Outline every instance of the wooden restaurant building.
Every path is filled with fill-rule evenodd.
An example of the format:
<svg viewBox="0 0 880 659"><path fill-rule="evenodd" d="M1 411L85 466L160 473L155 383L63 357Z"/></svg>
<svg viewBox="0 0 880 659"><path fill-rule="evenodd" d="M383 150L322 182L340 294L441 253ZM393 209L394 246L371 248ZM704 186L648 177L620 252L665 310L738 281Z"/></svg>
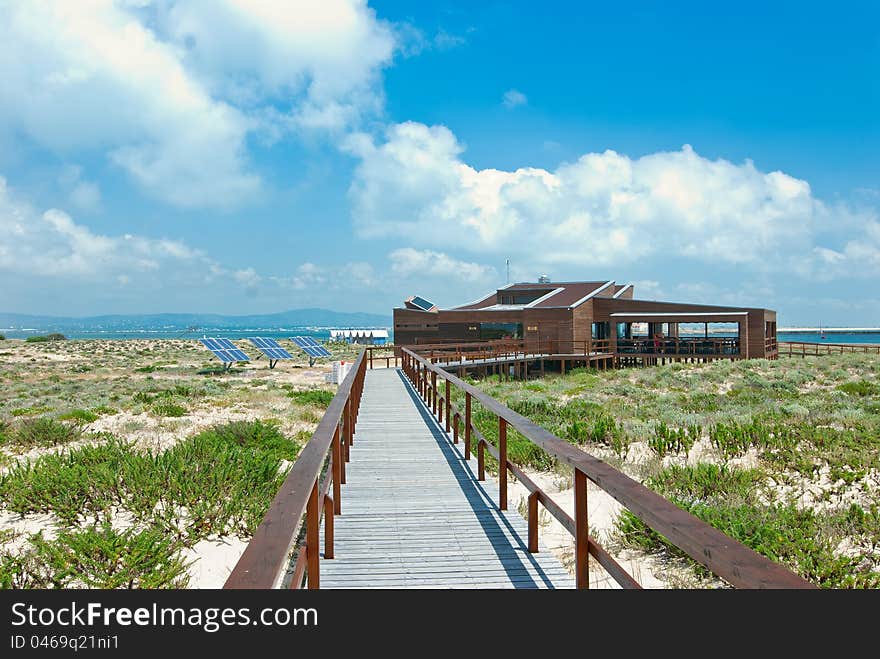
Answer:
<svg viewBox="0 0 880 659"><path fill-rule="evenodd" d="M446 344L506 340L523 342L526 352L552 354L579 353L600 346L602 351L612 353L625 361L627 357L663 354L664 358L773 358L777 356L776 333L776 311L766 309L692 304L636 299L633 284L619 285L611 281L550 282L543 276L539 281L509 284L469 303L442 310L417 295L407 299L404 307L393 309L395 345Z"/></svg>

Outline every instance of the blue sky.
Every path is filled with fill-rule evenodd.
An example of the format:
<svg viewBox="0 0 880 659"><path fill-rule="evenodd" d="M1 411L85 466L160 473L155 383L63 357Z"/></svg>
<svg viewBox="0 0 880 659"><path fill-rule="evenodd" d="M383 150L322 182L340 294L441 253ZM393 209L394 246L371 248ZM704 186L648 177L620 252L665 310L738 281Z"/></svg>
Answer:
<svg viewBox="0 0 880 659"><path fill-rule="evenodd" d="M876 3L737 3L736 10L706 3L608 3L277 1L147 0L19 3L0 0L0 279L0 311L69 315L179 311L254 313L313 306L385 313L415 292L444 306L470 300L506 282L505 259L510 258L512 279L609 279L635 283L637 297L776 308L782 325L880 325L880 12Z"/></svg>

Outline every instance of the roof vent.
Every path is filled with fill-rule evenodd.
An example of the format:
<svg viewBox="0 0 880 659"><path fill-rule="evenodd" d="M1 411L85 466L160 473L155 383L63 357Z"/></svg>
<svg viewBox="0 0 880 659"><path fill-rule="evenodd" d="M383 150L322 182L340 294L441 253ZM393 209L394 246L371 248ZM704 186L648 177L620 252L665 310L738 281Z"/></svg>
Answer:
<svg viewBox="0 0 880 659"><path fill-rule="evenodd" d="M541 274L538 278L538 283L550 283L550 279L548 275L544 274Z"/></svg>

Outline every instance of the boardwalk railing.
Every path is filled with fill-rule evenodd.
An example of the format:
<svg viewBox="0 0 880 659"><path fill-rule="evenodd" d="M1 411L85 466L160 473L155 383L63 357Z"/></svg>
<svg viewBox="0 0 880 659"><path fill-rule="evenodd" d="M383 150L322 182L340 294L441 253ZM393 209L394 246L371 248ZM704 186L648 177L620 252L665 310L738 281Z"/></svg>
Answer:
<svg viewBox="0 0 880 659"><path fill-rule="evenodd" d="M644 523L695 560L732 585L739 588L815 588L812 584L781 565L764 557L673 504L604 462L574 447L481 391L435 365L409 348L403 348L403 372L456 443L463 429L465 458L470 460L472 449L476 449L479 480L485 480L485 456L487 452L498 461L499 504L502 510L507 510L507 480L508 470L530 493L528 500L528 547L531 552L538 551L538 507L539 503L574 536L576 585L582 589L589 585L588 556L592 555L622 588L642 587L589 534L587 511L587 480L591 481L614 498ZM509 426L574 471L574 519L570 516L507 457L507 432ZM475 400L498 418L498 447L489 443L472 422L472 405ZM452 405L452 386L464 393L464 412Z"/></svg>
<svg viewBox="0 0 880 659"><path fill-rule="evenodd" d="M366 346L365 349L367 353L367 365L369 369L378 368L382 367L383 363L385 368L398 367L401 358L399 349L389 345L390 346Z"/></svg>
<svg viewBox="0 0 880 659"><path fill-rule="evenodd" d="M362 350L354 365L338 389L317 428L292 467L264 518L224 585L225 589L255 588L264 589L281 587L285 578L292 551L297 556L290 587L296 589L306 584L311 589L319 588L319 533L322 516L325 523L325 559L333 558L333 519L341 510L341 485L345 483L345 463L349 461L354 429L362 393L367 363L366 350ZM305 534L301 533L304 520Z"/></svg>
<svg viewBox="0 0 880 659"><path fill-rule="evenodd" d="M797 356L802 356L800 357L834 354L851 353L869 353L880 354L880 345L876 344L853 344L819 343L811 342L781 341L778 343L780 355Z"/></svg>
<svg viewBox="0 0 880 659"><path fill-rule="evenodd" d="M580 341L542 340L503 340L480 342L469 342L449 344L425 344L408 347L433 363L459 363L463 360L508 359L522 358L534 355L551 355L586 356L610 353L611 341L603 339L589 339Z"/></svg>

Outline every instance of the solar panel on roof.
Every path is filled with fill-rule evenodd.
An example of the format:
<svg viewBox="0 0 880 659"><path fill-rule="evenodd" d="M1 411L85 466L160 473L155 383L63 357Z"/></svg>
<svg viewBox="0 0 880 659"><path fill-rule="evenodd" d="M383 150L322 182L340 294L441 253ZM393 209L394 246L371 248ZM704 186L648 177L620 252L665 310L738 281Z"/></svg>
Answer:
<svg viewBox="0 0 880 659"><path fill-rule="evenodd" d="M427 300L419 296L415 296L409 301L414 305L426 311L428 311L434 307L435 305Z"/></svg>
<svg viewBox="0 0 880 659"><path fill-rule="evenodd" d="M200 339L200 342L206 347L226 365L230 365L235 362L246 362L250 361L249 356L236 346L228 339L206 338Z"/></svg>
<svg viewBox="0 0 880 659"><path fill-rule="evenodd" d="M331 353L323 346L318 343L311 337L298 336L290 338L292 341L312 358L325 357L331 356Z"/></svg>

